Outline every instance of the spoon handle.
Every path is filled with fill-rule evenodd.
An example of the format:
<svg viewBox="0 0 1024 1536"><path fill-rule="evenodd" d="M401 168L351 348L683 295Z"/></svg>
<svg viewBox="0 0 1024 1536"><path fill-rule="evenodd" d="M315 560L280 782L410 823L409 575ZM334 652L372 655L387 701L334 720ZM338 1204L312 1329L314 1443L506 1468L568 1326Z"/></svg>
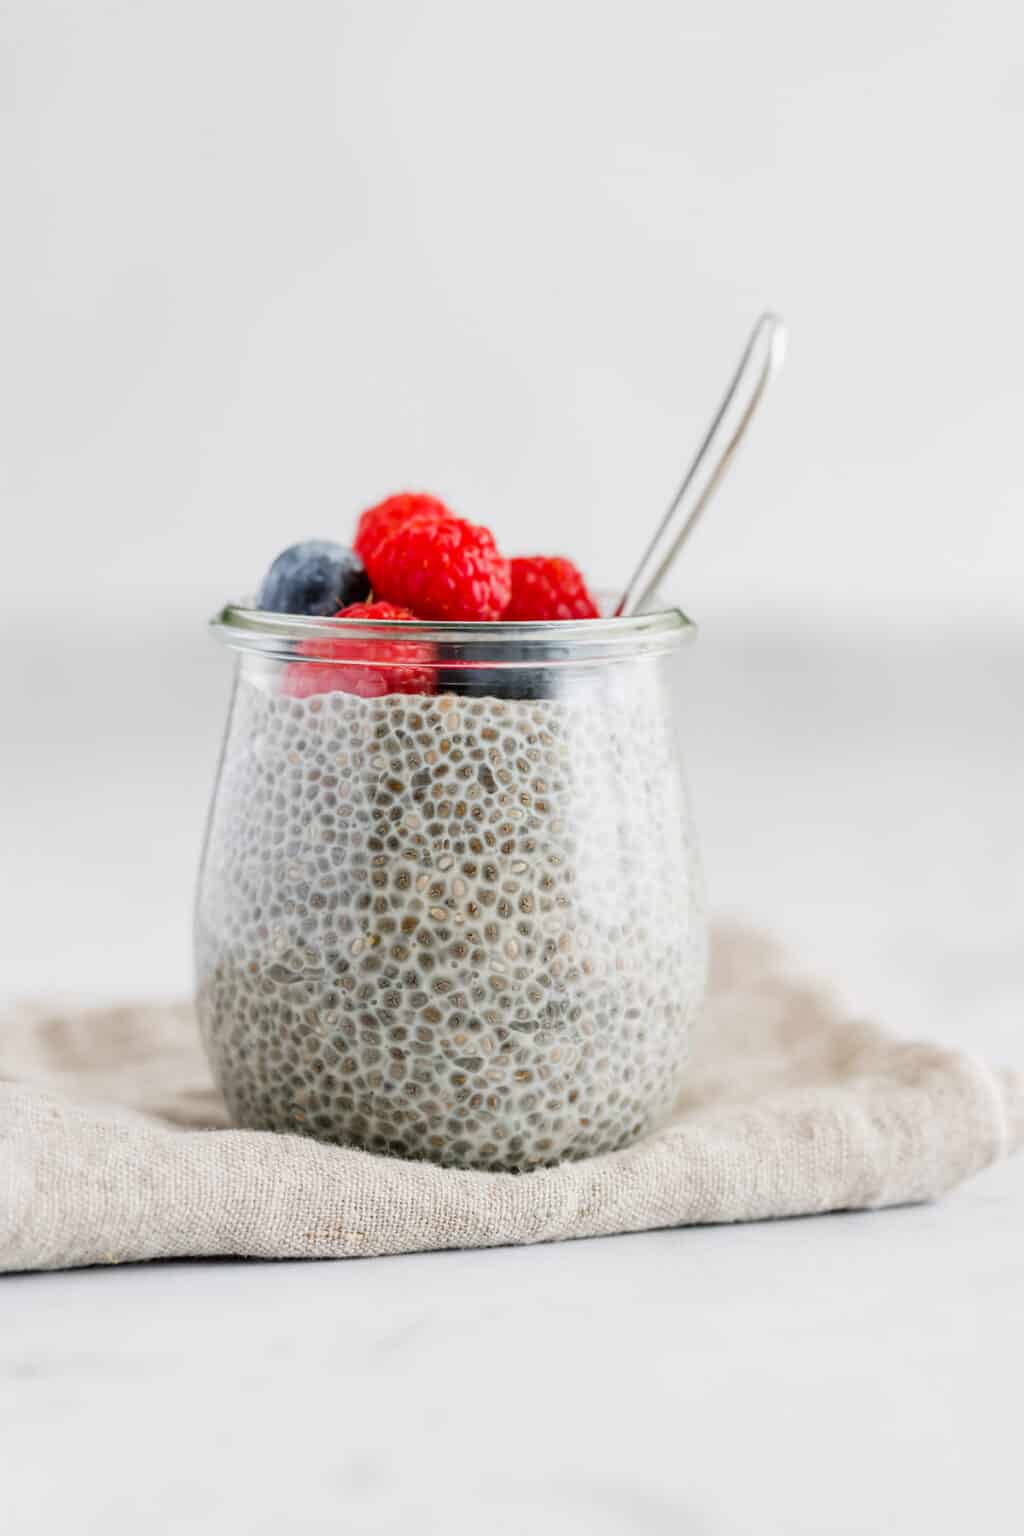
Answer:
<svg viewBox="0 0 1024 1536"><path fill-rule="evenodd" d="M613 614L624 617L640 612L662 582L725 473L768 384L783 363L787 336L782 320L767 312L758 319L725 395L678 490L637 567Z"/></svg>

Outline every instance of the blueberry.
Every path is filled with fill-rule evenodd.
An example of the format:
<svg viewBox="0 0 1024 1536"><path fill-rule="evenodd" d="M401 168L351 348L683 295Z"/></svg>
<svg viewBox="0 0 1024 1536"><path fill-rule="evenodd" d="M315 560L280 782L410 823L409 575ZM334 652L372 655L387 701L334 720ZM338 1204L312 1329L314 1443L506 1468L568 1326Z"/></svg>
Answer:
<svg viewBox="0 0 1024 1536"><path fill-rule="evenodd" d="M560 692L558 673L552 668L521 668L499 669L481 667L467 668L447 668L437 671L437 692L447 692L464 697L481 697L529 700L555 697Z"/></svg>
<svg viewBox="0 0 1024 1536"><path fill-rule="evenodd" d="M437 690L467 697L531 700L558 697L564 690L565 678L561 668L542 663L570 659L567 647L533 645L528 652L516 653L507 642L499 647L483 642L464 645L459 659L474 665L440 668L437 677ZM499 658L509 662L519 662L516 666L498 667L486 664Z"/></svg>
<svg viewBox="0 0 1024 1536"><path fill-rule="evenodd" d="M352 604L365 601L370 591L369 579L361 560L350 548L329 541L307 540L286 548L276 557L263 580L256 601L257 608L266 611L314 616L330 616Z"/></svg>

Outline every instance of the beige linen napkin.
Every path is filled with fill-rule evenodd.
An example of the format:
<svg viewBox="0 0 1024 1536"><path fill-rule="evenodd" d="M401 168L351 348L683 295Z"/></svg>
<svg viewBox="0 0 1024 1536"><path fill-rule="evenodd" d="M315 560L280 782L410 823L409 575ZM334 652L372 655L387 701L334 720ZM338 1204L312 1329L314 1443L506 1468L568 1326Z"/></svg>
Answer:
<svg viewBox="0 0 1024 1536"><path fill-rule="evenodd" d="M231 1129L210 1079L189 1006L146 1003L90 1010L25 1006L0 1022L0 1270L43 1269L168 1257L236 1254L266 1258L367 1256L431 1249L530 1243L698 1223L738 1221L929 1200L1024 1142L1024 1074L993 1071L964 1052L898 1041L872 1026L843 1018L826 994L789 976L773 946L746 932L716 934L709 1011L695 1051L686 1093L670 1123L624 1151L523 1175L453 1171L321 1144L299 1137Z"/></svg>

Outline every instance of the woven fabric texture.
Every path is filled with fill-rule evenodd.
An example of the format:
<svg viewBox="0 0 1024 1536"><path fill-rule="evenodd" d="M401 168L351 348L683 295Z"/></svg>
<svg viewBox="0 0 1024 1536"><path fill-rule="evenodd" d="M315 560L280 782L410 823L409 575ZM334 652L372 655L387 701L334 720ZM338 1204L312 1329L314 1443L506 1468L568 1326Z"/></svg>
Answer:
<svg viewBox="0 0 1024 1536"><path fill-rule="evenodd" d="M686 1091L669 1123L619 1153L520 1175L447 1170L283 1135L232 1129L211 1080L189 1005L146 1002L101 1008L28 1004L0 1020L0 1271L46 1269L173 1257L227 1255L274 1258L370 1256L436 1249L533 1243L699 1223L743 1221L931 1200L1024 1142L1024 1073L991 1069L965 1052L899 1040L868 1023L845 1018L825 990L796 978L770 942L747 932L721 929L715 936L709 1006L694 1053Z"/></svg>

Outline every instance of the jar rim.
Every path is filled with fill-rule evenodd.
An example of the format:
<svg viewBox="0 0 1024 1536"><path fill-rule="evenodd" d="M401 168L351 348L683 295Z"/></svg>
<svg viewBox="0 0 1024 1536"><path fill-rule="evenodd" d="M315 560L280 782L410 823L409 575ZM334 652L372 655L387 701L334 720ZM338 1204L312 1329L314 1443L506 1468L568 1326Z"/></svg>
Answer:
<svg viewBox="0 0 1024 1536"><path fill-rule="evenodd" d="M411 620L356 620L273 613L254 608L244 603L229 603L210 620L210 629L232 649L291 658L301 643L304 654L314 654L318 644L344 640L368 647L374 642L397 639L433 648L439 656L452 655L469 646L474 655L514 666L542 666L553 661L589 661L668 651L696 635L697 625L675 606L627 617L550 621L451 622ZM553 643L557 643L557 656L552 656Z"/></svg>

